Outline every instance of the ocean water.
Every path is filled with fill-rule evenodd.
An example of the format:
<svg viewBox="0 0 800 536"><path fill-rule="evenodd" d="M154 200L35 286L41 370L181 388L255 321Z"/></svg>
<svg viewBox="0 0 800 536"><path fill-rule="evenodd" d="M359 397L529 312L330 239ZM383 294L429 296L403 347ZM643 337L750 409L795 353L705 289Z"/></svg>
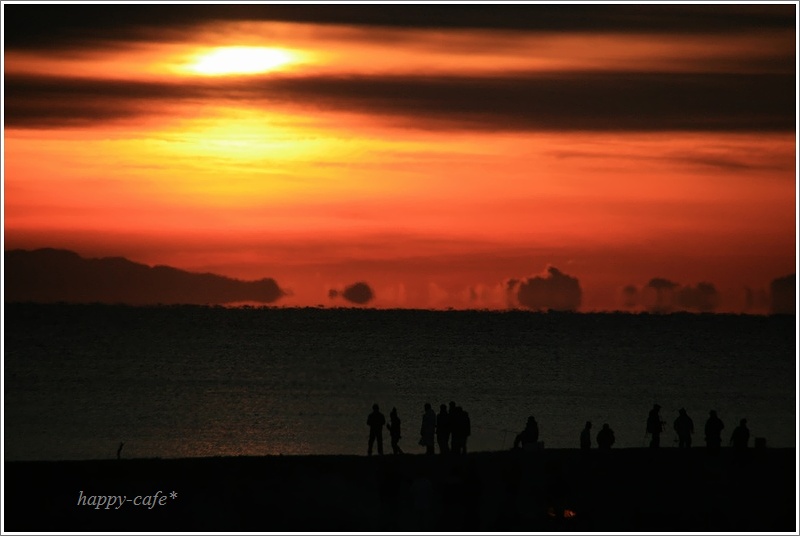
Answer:
<svg viewBox="0 0 800 536"><path fill-rule="evenodd" d="M710 409L715 409L725 423L724 443L741 418L747 418L752 437L764 437L771 447L796 447L796 317L790 316L581 314L512 312L252 308L5 304L4 323L5 454L6 460L113 459L120 442L124 442L123 457L182 457L279 454L367 454L367 416L377 401L386 417L394 405L402 421L401 447L408 453L423 453L417 444L424 402L437 406L454 401L469 413L473 430L467 446L472 452L508 449L530 414L536 417L545 448L576 448L585 420L593 421L595 434L605 422L615 430L617 448L646 446L645 421L652 404L658 402L667 427L661 446L675 446L671 425L681 407L686 408L695 425L694 445L703 445L702 429ZM385 452L392 451L385 433Z"/></svg>

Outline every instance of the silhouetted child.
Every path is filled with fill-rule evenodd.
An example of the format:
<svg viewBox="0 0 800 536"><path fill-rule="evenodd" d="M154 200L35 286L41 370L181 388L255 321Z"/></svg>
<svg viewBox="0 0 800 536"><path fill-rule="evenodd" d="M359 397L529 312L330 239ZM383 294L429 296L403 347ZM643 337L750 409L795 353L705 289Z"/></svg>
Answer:
<svg viewBox="0 0 800 536"><path fill-rule="evenodd" d="M646 433L651 434L650 448L658 448L660 445L660 435L663 430L663 422L660 417L659 411L661 407L659 404L655 404L648 415L646 429Z"/></svg>
<svg viewBox="0 0 800 536"><path fill-rule="evenodd" d="M587 450L591 448L591 438L590 434L592 425L590 421L585 422L585 426L580 435L580 448L583 450Z"/></svg>
<svg viewBox="0 0 800 536"><path fill-rule="evenodd" d="M514 449L519 449L520 447L524 450L533 450L537 448L537 446L539 435L539 431L538 424L533 416L529 416L524 430L517 435L514 442Z"/></svg>
<svg viewBox="0 0 800 536"><path fill-rule="evenodd" d="M599 449L604 450L610 449L615 442L615 438L614 433L607 423L604 423L602 429L597 435L596 439Z"/></svg>
<svg viewBox="0 0 800 536"><path fill-rule="evenodd" d="M730 440L730 444L737 449L743 449L748 447L748 445L750 434L749 430L746 425L747 421L746 419L741 419L738 427L734 430Z"/></svg>
<svg viewBox="0 0 800 536"><path fill-rule="evenodd" d="M422 419L422 423L420 433L421 434L420 445L426 446L426 454L431 455L435 454L434 446L434 442L436 426L436 413L433 411L430 403L425 403L424 408L425 410Z"/></svg>
<svg viewBox="0 0 800 536"><path fill-rule="evenodd" d="M441 454L445 455L449 453L449 442L451 430L450 429L450 417L447 411L447 407L445 404L441 404L439 413L437 416L436 430L437 440Z"/></svg>
<svg viewBox="0 0 800 536"><path fill-rule="evenodd" d="M678 436L679 448L690 448L692 441L691 435L694 433L693 421L688 415L685 409L681 408L679 411L679 415L674 422L674 429Z"/></svg>
<svg viewBox="0 0 800 536"><path fill-rule="evenodd" d="M724 425L722 421L717 415L716 410L711 410L709 413L709 418L705 425L705 437L707 448L715 450L719 449L721 446L721 433L724 428Z"/></svg>
<svg viewBox="0 0 800 536"><path fill-rule="evenodd" d="M390 433L391 443L393 454L402 454L403 452L399 446L399 441L401 438L401 421L398 416L396 408L394 406L390 413L390 423L386 425Z"/></svg>
<svg viewBox="0 0 800 536"><path fill-rule="evenodd" d="M370 431L368 447L368 456L372 455L373 444L377 441L377 450L379 455L383 455L382 436L383 427L386 423L384 415L380 413L378 404L377 403L373 405L373 412L369 414L367 421Z"/></svg>

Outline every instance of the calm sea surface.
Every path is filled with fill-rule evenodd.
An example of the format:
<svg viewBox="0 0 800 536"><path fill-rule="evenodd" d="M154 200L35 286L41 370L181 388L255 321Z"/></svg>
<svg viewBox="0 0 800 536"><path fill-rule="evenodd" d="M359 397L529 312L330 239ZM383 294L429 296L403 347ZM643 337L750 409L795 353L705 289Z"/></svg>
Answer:
<svg viewBox="0 0 800 536"><path fill-rule="evenodd" d="M674 446L671 424L683 406L695 422L695 445L703 445L702 429L710 409L715 409L725 423L725 444L740 418L747 417L752 437L766 437L768 447L796 447L796 318L719 315L572 314L297 309L249 309L6 304L4 319L5 456L7 460L41 460L115 458L118 443L125 442L123 457L173 457L281 454L365 454L368 435L367 416L376 401L386 416L394 405L402 419L403 435L400 445L408 453L422 453L417 443L424 402L438 406L453 400L471 415L470 451L506 450L530 414L537 418L545 447L576 447L585 420L593 421L596 433L605 421L616 431L617 447L643 447L646 416L656 401L668 428L661 445Z"/></svg>

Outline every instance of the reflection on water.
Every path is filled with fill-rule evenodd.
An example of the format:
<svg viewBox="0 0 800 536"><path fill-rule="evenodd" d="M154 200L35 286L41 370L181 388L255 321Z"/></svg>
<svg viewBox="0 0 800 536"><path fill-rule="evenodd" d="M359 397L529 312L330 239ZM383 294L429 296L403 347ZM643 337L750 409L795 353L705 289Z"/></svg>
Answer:
<svg viewBox="0 0 800 536"><path fill-rule="evenodd" d="M658 401L668 428L660 443L673 446L672 421L684 406L695 421L694 445L702 445L702 428L709 409L716 409L726 425L723 435L725 444L740 418L747 418L752 437L766 437L768 446L796 446L794 317L607 315L291 309L235 309L192 307L135 308L119 306L5 305L5 454L8 460L112 458L120 441L125 441L124 457L165 457L285 454L366 454L368 434L366 419L375 401L387 411L395 405L402 421L401 448L410 453L422 453L417 444L423 404L455 401L469 412L472 424L470 451L507 449L529 415L535 415L545 447L576 447L585 421L610 423L616 434L615 448L643 446L646 412Z"/></svg>

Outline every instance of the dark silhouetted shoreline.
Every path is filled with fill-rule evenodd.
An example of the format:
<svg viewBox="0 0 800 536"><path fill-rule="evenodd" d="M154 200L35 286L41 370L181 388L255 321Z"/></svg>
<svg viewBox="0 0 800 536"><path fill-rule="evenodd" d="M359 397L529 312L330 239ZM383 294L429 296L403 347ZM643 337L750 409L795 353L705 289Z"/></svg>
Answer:
<svg viewBox="0 0 800 536"><path fill-rule="evenodd" d="M588 452L575 449L474 453L461 457L412 455L373 457L355 456L292 456L16 462L5 462L5 529L12 531L430 531L796 531L796 449L749 449L743 452L725 447L715 455L703 448L654 450L643 448ZM91 506L85 497L101 495L124 495L129 499L151 496L160 491L153 508L128 502L119 509Z"/></svg>

